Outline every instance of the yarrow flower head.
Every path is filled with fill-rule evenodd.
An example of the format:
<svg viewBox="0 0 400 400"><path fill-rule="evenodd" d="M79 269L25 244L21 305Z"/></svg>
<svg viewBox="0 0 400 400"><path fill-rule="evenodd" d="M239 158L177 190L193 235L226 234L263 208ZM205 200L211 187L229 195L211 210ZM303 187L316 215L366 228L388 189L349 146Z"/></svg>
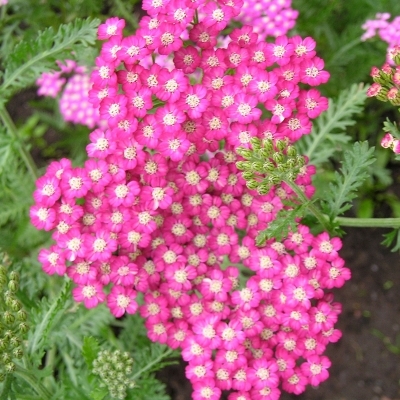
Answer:
<svg viewBox="0 0 400 400"><path fill-rule="evenodd" d="M91 84L89 76L84 67L78 66L73 60L67 60L65 65L58 63L60 70L51 72L44 73L37 79L36 83L39 87L38 92L39 95L56 98L61 93L59 100L59 108L64 120L68 122L85 125L92 129L100 123L99 113L95 106L89 100L89 93Z"/></svg>
<svg viewBox="0 0 400 400"><path fill-rule="evenodd" d="M387 62L393 65L393 57L391 53L395 47L400 45L400 17L398 16L391 21L388 20L392 17L390 13L377 13L374 19L368 20L361 26L365 31L360 40L366 40L371 38L377 36L382 40L388 44L387 55Z"/></svg>
<svg viewBox="0 0 400 400"><path fill-rule="evenodd" d="M292 1L290 0L244 0L241 12L237 18L244 23L254 27L254 32L258 33L260 38L264 39L267 37L276 37L287 34L288 31L294 27L299 13L297 10L292 9L291 5Z"/></svg>
<svg viewBox="0 0 400 400"><path fill-rule="evenodd" d="M321 356L328 342L338 339L331 332L341 308L323 290L341 286L350 274L338 254L341 242L323 234L314 237L302 224L282 243L272 239L259 248L255 243L258 232L265 229L294 194L280 179L279 170L261 191L242 177L237 166L247 161L246 153L255 142L271 159L265 169L271 172L284 162L308 197L312 196L311 175L315 172L294 150L293 143L310 132L311 120L327 108L327 101L315 87L329 79L322 60L315 56L315 42L310 38L280 36L272 43L263 42L250 26L232 30L227 39L219 42L219 35L232 18L238 17L243 3L239 0L205 2L148 1L142 4L149 16L143 17L135 35L124 38L122 20L113 17L99 27L98 38L105 41L91 78L91 99L108 125L92 131L87 151L89 159L82 168L73 167L68 160L52 163L43 177L38 180L30 219L37 228L53 232L54 244L38 255L46 273L70 276L74 283L73 298L90 308L104 302L116 318L138 311L145 320L149 339L180 349L188 365L186 372L194 387L193 399L219 399L223 390L233 390L228 399L279 398L280 388L300 394L306 386L326 379L329 363ZM243 263L252 276L240 287L238 267L222 267L226 260ZM140 306L136 300L138 292L143 294L144 303ZM165 55L171 61L171 68L164 67ZM142 59L141 55L152 54L152 62ZM271 118L262 118L263 110L270 111Z"/></svg>

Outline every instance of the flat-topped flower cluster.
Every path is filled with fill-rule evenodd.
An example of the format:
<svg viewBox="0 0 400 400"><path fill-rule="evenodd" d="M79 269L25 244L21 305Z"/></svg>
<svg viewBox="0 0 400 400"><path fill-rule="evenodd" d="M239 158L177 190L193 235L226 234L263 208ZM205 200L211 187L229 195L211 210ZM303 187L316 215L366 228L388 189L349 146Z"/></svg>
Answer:
<svg viewBox="0 0 400 400"><path fill-rule="evenodd" d="M264 230L295 193L283 183L263 196L248 188L235 163L243 159L234 151L238 147L250 147L251 138L295 141L311 130L311 120L327 108L327 102L314 87L327 81L329 74L323 70L324 62L315 55L315 42L310 38L280 36L272 43L261 42L249 26L230 32L225 47L216 47L218 35L241 10L242 1L230 0L224 2L145 0L143 6L149 16L143 17L135 34L123 37L124 21L113 17L99 27L98 38L105 41L91 78L93 84L90 95L108 126L106 130L96 129L91 133L84 168L73 167L68 159L52 162L44 176L38 180L30 217L37 228L53 232L54 245L40 252L39 257L45 271L50 274L68 275L75 283L74 298L89 308L105 302L116 317L138 311L144 317L150 339L182 350L183 357L188 363L186 374L193 384L193 400L219 399L223 390L231 390L229 400L279 399L281 389L294 393L303 393L307 384L316 385L327 378L330 362L323 354L327 343L337 341L341 334L334 326L341 308L325 290L341 286L351 275L338 254L342 242L324 233L315 236L302 224L281 243L271 239L262 247L256 247L255 239L260 230ZM310 197L314 193L310 177L316 169L305 166L294 182ZM168 70L157 63L157 54L173 56L174 69ZM140 63L149 53L156 59L150 67ZM137 292L143 293L143 305L136 302ZM239 275L242 268L247 281Z"/></svg>
<svg viewBox="0 0 400 400"><path fill-rule="evenodd" d="M89 90L91 86L90 77L85 67L79 66L74 60L67 60L65 64L58 62L59 70L44 73L37 79L36 83L38 87L38 95L56 98L60 94L59 105L60 113L65 121L84 125L92 129L96 127L100 122L100 118L98 110L91 103L89 97Z"/></svg>

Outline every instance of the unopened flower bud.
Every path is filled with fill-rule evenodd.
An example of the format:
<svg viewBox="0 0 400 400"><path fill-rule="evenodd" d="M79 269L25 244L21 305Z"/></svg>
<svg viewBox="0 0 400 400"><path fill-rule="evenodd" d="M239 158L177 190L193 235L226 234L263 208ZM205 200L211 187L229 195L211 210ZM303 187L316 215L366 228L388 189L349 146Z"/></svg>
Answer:
<svg viewBox="0 0 400 400"><path fill-rule="evenodd" d="M5 374L0 372L0 382L3 382L5 379L6 375Z"/></svg>
<svg viewBox="0 0 400 400"><path fill-rule="evenodd" d="M10 280L13 280L17 282L18 284L20 281L20 276L18 272L16 271L11 271L9 275Z"/></svg>
<svg viewBox="0 0 400 400"><path fill-rule="evenodd" d="M270 139L264 139L262 143L265 150L266 149L269 153L273 148L273 141Z"/></svg>
<svg viewBox="0 0 400 400"><path fill-rule="evenodd" d="M260 157L266 160L270 157L271 150L266 148L261 148L263 149L260 149L258 153Z"/></svg>
<svg viewBox="0 0 400 400"><path fill-rule="evenodd" d="M287 154L289 157L293 157L297 155L297 151L294 146L290 145L291 146L288 146L286 150Z"/></svg>
<svg viewBox="0 0 400 400"><path fill-rule="evenodd" d="M236 149L236 153L246 159L250 159L252 155L252 151L251 150L239 147Z"/></svg>
<svg viewBox="0 0 400 400"><path fill-rule="evenodd" d="M256 137L252 137L250 140L252 147L255 151L258 151L261 147L261 141L260 139Z"/></svg>
<svg viewBox="0 0 400 400"><path fill-rule="evenodd" d="M287 145L286 141L282 140L281 141L280 139L276 141L276 146L278 150L282 152L286 147Z"/></svg>
<svg viewBox="0 0 400 400"><path fill-rule="evenodd" d="M11 373L14 372L16 367L14 363L12 362L10 362L5 365L5 369L7 373Z"/></svg>
<svg viewBox="0 0 400 400"><path fill-rule="evenodd" d="M17 348L13 350L13 357L17 359L22 359L23 355L23 350L21 348Z"/></svg>
<svg viewBox="0 0 400 400"><path fill-rule="evenodd" d="M258 185L258 184L255 180L251 180L246 182L246 186L251 190L253 190L257 189Z"/></svg>
<svg viewBox="0 0 400 400"><path fill-rule="evenodd" d="M29 325L27 323L23 322L21 322L18 327L19 331L24 334L28 332L29 330Z"/></svg>
<svg viewBox="0 0 400 400"><path fill-rule="evenodd" d="M19 286L18 282L14 280L10 280L8 284L8 286L9 290L13 293L16 293L18 290Z"/></svg>
<svg viewBox="0 0 400 400"><path fill-rule="evenodd" d="M242 174L243 178L247 181L253 179L254 177L254 173L250 171L246 171L242 172Z"/></svg>
<svg viewBox="0 0 400 400"><path fill-rule="evenodd" d="M17 300L13 300L11 304L11 309L15 312L17 312L21 310L22 308L22 304Z"/></svg>
<svg viewBox="0 0 400 400"><path fill-rule="evenodd" d="M3 314L3 319L7 325L10 325L14 323L15 322L15 318L13 314L11 312L7 311L6 310Z"/></svg>
<svg viewBox="0 0 400 400"><path fill-rule="evenodd" d="M12 358L10 354L8 353L3 353L1 356L1 360L3 364L6 364L12 361Z"/></svg>
<svg viewBox="0 0 400 400"><path fill-rule="evenodd" d="M268 194L271 189L271 187L265 184L261 184L257 189L257 191L260 195L264 195Z"/></svg>
<svg viewBox="0 0 400 400"><path fill-rule="evenodd" d="M250 169L250 165L248 161L237 161L236 163L236 167L240 170L245 171L243 170L248 170Z"/></svg>
<svg viewBox="0 0 400 400"><path fill-rule="evenodd" d="M21 309L17 312L16 316L17 320L23 322L25 322L27 319L27 314L25 310Z"/></svg>
<svg viewBox="0 0 400 400"><path fill-rule="evenodd" d="M10 338L10 345L14 348L15 348L21 345L21 341L22 342L20 338L16 336L12 336L14 337Z"/></svg>
<svg viewBox="0 0 400 400"><path fill-rule="evenodd" d="M268 161L263 164L263 170L267 172L273 172L276 168L274 164L272 162Z"/></svg>
<svg viewBox="0 0 400 400"><path fill-rule="evenodd" d="M273 160L278 164L282 163L284 161L284 157L281 153L275 152L272 156Z"/></svg>

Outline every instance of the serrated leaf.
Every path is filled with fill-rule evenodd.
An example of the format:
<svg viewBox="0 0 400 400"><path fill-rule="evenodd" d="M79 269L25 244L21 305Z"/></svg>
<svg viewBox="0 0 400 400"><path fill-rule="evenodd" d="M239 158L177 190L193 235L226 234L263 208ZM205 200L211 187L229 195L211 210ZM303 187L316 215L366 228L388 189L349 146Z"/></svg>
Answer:
<svg viewBox="0 0 400 400"><path fill-rule="evenodd" d="M400 250L400 229L395 229L390 232L386 234L383 235L385 239L380 243L386 247L390 248L395 240L395 245L391 248L391 252L395 252Z"/></svg>
<svg viewBox="0 0 400 400"><path fill-rule="evenodd" d="M34 319L34 330L30 332L30 336L28 342L28 352L35 361L40 364L43 352L46 347L47 341L52 329L62 317L66 309L71 298L72 281L67 281L65 284L63 289L57 298L51 303L46 299L43 299L38 306L38 313Z"/></svg>
<svg viewBox="0 0 400 400"><path fill-rule="evenodd" d="M96 359L98 354L100 350L100 346L99 345L98 340L93 337L89 336L90 337L86 336L87 337L84 337L82 349L82 354L89 369L92 370L93 366L93 361Z"/></svg>
<svg viewBox="0 0 400 400"><path fill-rule="evenodd" d="M96 19L76 19L68 24L61 24L57 32L51 27L39 32L37 37L33 39L22 40L14 49L5 62L5 70L2 84L0 88L0 98L4 99L10 97L13 93L34 83L41 73L53 69L55 66L56 59L62 61L68 58L72 58L72 52L80 53L82 49L95 43L96 37L97 27L100 21Z"/></svg>
<svg viewBox="0 0 400 400"><path fill-rule="evenodd" d="M261 246L265 244L266 240L270 239L274 239L279 242L285 238L286 238L289 232L296 232L298 223L297 221L305 216L307 209L311 202L308 202L300 205L292 209L288 210L283 209L278 212L275 219L271 222L266 230L260 232L256 238L256 242L257 246Z"/></svg>
<svg viewBox="0 0 400 400"><path fill-rule="evenodd" d="M369 167L375 160L373 146L370 149L367 142L356 142L350 150L345 151L344 158L340 172L335 171L334 181L329 185L329 189L323 193L322 204L323 211L330 216L332 220L352 207L351 201L356 197L356 192L363 182L369 175Z"/></svg>
<svg viewBox="0 0 400 400"><path fill-rule="evenodd" d="M329 106L328 110L321 114L313 123L312 132L308 135L303 136L295 145L301 154L306 155L309 159L309 163L318 166L328 161L330 157L352 139L345 132L347 127L355 124L353 116L362 111L364 103L367 97L366 94L368 87L361 84L354 84L348 89L341 92L336 100L329 99Z"/></svg>

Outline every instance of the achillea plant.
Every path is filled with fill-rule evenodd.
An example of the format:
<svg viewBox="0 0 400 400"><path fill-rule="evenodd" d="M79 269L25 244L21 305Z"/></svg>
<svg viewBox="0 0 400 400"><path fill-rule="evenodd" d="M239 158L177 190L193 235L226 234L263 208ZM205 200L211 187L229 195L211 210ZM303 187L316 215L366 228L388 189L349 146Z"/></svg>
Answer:
<svg viewBox="0 0 400 400"><path fill-rule="evenodd" d="M311 120L327 109L328 103L315 88L329 79L323 60L316 56L314 39L280 36L273 43L266 43L248 26L232 30L221 47L217 46L218 37L231 18L239 16L243 3L237 0L209 3L193 0L184 3L160 0L142 2L149 16L143 17L135 35L123 37L124 20L112 17L98 28L98 38L105 41L91 77L90 97L108 126L92 131L87 149L88 159L83 167L74 167L67 158L51 163L44 176L37 181L30 221L38 228L53 232L54 245L40 252L39 259L46 273L69 276L75 284L72 297L90 309L104 302L116 317L137 312L144 318L149 339L180 350L187 363L186 374L194 386L193 399L219 399L223 390L232 390L229 399L279 399L281 390L299 394L310 384L316 386L327 378L330 361L323 354L328 343L337 341L342 334L334 327L341 309L328 290L342 285L351 275L338 254L342 242L325 232L315 235L296 218L282 238L256 238L275 221L279 211L291 212L301 198L307 202L315 192L310 179L316 170L294 150L293 143L311 132ZM168 70L156 62L159 55L173 56L174 69ZM239 285L239 268L246 271L248 278L243 285ZM150 54L155 59L152 65L143 65L142 59ZM138 293L143 293L143 303L136 302Z"/></svg>

